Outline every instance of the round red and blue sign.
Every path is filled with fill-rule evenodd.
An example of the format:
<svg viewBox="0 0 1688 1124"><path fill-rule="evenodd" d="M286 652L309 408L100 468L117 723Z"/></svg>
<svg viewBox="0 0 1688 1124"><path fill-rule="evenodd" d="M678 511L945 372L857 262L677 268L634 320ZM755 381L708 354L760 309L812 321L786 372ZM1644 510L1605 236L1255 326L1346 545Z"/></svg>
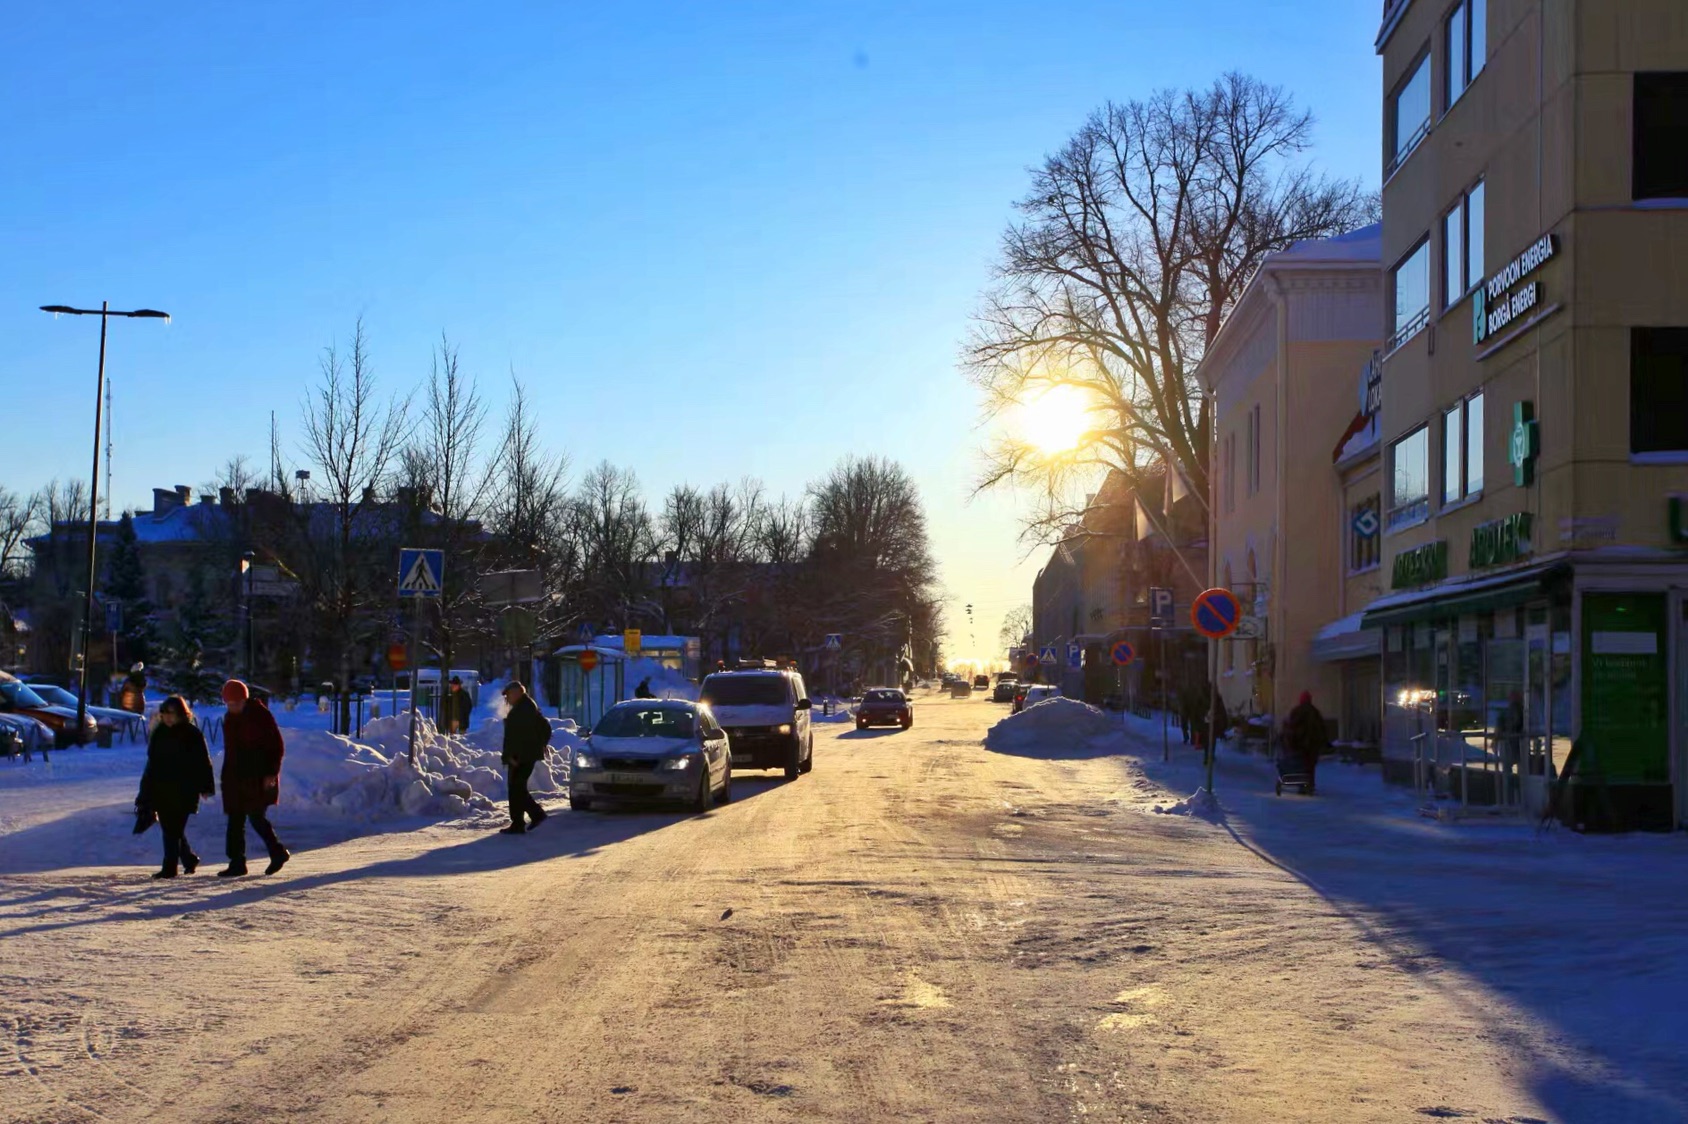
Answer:
<svg viewBox="0 0 1688 1124"><path fill-rule="evenodd" d="M1135 659L1135 647L1128 641L1123 640L1114 644L1110 650L1110 658L1114 664L1121 667L1130 665Z"/></svg>
<svg viewBox="0 0 1688 1124"><path fill-rule="evenodd" d="M1191 608L1191 618L1194 628L1202 635L1211 639L1220 639L1231 635L1236 629L1241 616L1240 602L1229 590L1221 588L1211 588L1204 591L1193 600Z"/></svg>

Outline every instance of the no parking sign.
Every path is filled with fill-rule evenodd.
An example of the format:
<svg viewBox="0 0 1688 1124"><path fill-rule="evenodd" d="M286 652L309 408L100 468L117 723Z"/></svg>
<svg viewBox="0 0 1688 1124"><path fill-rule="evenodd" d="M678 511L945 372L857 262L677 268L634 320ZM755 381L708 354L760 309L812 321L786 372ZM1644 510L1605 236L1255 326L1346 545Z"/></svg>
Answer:
<svg viewBox="0 0 1688 1124"><path fill-rule="evenodd" d="M1135 648L1129 641L1121 640L1113 645L1110 651L1110 658L1115 666L1128 666L1135 661Z"/></svg>
<svg viewBox="0 0 1688 1124"><path fill-rule="evenodd" d="M1228 590L1221 588L1211 588L1198 595L1192 602L1191 611L1192 624L1199 633L1211 639L1221 639L1231 635L1236 629L1241 616L1239 600Z"/></svg>

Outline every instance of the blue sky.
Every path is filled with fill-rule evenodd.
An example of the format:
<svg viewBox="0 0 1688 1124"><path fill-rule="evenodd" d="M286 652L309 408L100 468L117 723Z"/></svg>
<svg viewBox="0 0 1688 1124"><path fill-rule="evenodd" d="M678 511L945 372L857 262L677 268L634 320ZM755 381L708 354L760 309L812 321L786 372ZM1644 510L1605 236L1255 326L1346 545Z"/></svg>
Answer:
<svg viewBox="0 0 1688 1124"><path fill-rule="evenodd" d="M654 499L673 484L761 477L773 493L794 493L848 452L894 456L921 481L952 607L952 654L970 648L963 603L974 603L980 648L992 643L1004 611L1025 600L1042 555L1019 545L1013 497L968 498L980 443L976 399L954 363L1003 226L1034 165L1099 105L1241 69L1290 87L1318 119L1318 158L1330 170L1376 184L1378 168L1377 4L1346 0L865 4L337 3L27 6L9 15L0 89L0 390L29 406L0 442L0 482L19 490L87 473L97 324L36 313L43 303L164 308L175 323L114 322L107 367L115 380L116 506L146 506L153 485L200 484L237 451L266 464L270 410L296 457L299 404L321 351L363 315L384 386L404 392L427 376L430 348L445 330L497 407L513 370L529 384L551 440L581 468L605 458L635 468Z"/></svg>

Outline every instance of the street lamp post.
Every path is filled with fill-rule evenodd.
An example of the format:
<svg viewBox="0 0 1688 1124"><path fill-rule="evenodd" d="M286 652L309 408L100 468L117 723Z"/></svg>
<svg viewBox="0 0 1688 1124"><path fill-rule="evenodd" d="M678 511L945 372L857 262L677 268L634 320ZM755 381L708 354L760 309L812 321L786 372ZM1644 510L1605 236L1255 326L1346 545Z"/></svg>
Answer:
<svg viewBox="0 0 1688 1124"><path fill-rule="evenodd" d="M87 541L88 568L81 633L81 653L77 716L77 739L83 736L87 715L89 651L97 559L97 513L99 493L100 444L104 391L104 372L108 319L112 316L131 318L155 318L169 320L168 314L154 310L114 311L109 309L109 302L102 302L101 310L79 309L61 305L41 306L41 310L56 315L97 315L101 317L100 341L96 390L96 403Z"/></svg>
<svg viewBox="0 0 1688 1124"><path fill-rule="evenodd" d="M245 673L249 679L253 677L255 670L255 651L253 601L253 574L256 555L254 551L248 550L241 555L241 570L245 577L245 597L244 601L246 634L246 650Z"/></svg>

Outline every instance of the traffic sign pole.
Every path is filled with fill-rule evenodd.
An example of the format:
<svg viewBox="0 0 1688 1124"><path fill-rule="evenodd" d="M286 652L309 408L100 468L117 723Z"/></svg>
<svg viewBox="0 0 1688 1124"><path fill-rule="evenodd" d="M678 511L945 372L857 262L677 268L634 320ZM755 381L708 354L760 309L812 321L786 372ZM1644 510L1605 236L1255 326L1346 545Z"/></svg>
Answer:
<svg viewBox="0 0 1688 1124"><path fill-rule="evenodd" d="M1170 761L1168 718L1168 684L1169 678L1166 662L1166 651L1165 630L1163 627L1160 631L1159 658L1159 668L1161 679L1161 691L1163 726L1163 762Z"/></svg>
<svg viewBox="0 0 1688 1124"><path fill-rule="evenodd" d="M410 716L408 736L408 761L414 767L416 759L416 743L418 692L417 641L421 625L421 615L422 597L412 598L412 625L408 639L407 664L409 669L410 685Z"/></svg>

